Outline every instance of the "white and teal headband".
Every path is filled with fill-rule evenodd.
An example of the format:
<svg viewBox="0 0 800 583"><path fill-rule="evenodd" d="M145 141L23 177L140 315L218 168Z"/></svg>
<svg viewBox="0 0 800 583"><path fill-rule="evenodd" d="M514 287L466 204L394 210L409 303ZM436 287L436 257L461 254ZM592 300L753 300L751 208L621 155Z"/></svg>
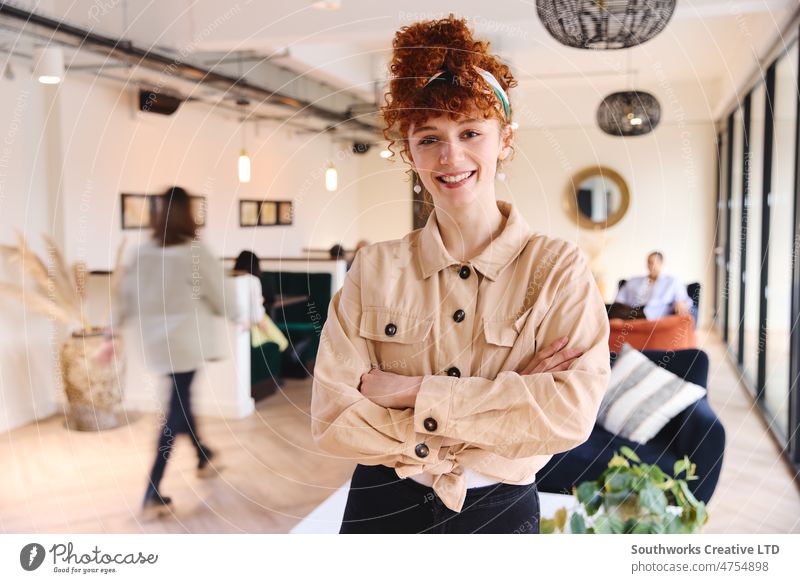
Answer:
<svg viewBox="0 0 800 583"><path fill-rule="evenodd" d="M488 85L492 89L503 108L507 120L510 116L510 109L509 100L506 92L494 76L488 71L476 66L472 67ZM458 84L457 78L447 69L443 69L429 78L423 87L426 87L435 80L449 81L453 84Z"/></svg>

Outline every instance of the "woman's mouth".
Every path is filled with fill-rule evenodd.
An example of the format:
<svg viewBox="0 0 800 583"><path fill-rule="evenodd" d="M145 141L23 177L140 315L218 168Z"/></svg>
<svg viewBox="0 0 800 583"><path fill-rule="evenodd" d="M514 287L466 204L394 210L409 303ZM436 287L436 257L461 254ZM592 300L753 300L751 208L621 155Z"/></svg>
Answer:
<svg viewBox="0 0 800 583"><path fill-rule="evenodd" d="M464 185L477 172L474 170L455 174L437 176L436 179L447 188L457 188Z"/></svg>

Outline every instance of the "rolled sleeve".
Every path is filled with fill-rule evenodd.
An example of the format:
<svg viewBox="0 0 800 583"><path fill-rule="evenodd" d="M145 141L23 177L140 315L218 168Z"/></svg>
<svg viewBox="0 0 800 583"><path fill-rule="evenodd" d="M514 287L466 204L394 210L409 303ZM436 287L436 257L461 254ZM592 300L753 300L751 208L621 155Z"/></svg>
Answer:
<svg viewBox="0 0 800 583"><path fill-rule="evenodd" d="M558 453L573 448L586 440L594 425L599 406L606 389L610 373L608 340L609 326L602 298L583 258L577 253L562 275L553 303L536 331L536 345L540 350L563 336L569 336L568 348L580 347L585 350L567 371L521 375L513 371L503 371L494 379L475 377L457 378L441 376L425 376L417 397L414 421L415 431L439 435L510 458L517 458ZM435 431L427 431L425 420L431 418L436 420Z"/></svg>

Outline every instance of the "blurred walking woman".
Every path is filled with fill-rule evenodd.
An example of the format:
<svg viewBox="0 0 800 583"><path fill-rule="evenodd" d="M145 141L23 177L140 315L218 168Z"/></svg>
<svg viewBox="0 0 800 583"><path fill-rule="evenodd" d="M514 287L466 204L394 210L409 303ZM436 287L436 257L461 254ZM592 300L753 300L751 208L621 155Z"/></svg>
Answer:
<svg viewBox="0 0 800 583"><path fill-rule="evenodd" d="M516 84L509 69L488 52L488 44L474 40L464 21L453 18L420 22L400 29L394 38L390 85L383 111L386 138L400 151L434 208L425 226L402 239L366 246L357 256L342 289L332 300L316 363L312 402L312 431L321 448L359 463L352 478L341 533L393 532L507 533L539 531L539 503L534 478L551 456L584 442L591 430L609 377L608 323L602 299L581 252L574 244L532 231L513 204L496 200L495 178L499 167L512 153L511 105L506 91ZM539 196L528 187L517 196Z"/></svg>
<svg viewBox="0 0 800 583"><path fill-rule="evenodd" d="M120 285L113 327L118 327L129 318L135 315L145 354L145 362L154 371L167 376L171 389L169 408L160 431L158 445L143 503L143 511L146 516L158 515L171 510L171 498L161 494L160 483L177 434L187 434L198 455L197 476L206 477L214 474L214 466L218 461L211 449L201 441L191 408L191 384L203 361L209 358L209 322L213 315L227 315L235 319L235 304L227 309L225 301L232 302L234 297L223 292L224 276L222 266L196 237L197 226L192 213L189 195L183 188L173 187L164 194L161 209L154 228L152 240L145 243L139 248L133 261L127 268Z"/></svg>

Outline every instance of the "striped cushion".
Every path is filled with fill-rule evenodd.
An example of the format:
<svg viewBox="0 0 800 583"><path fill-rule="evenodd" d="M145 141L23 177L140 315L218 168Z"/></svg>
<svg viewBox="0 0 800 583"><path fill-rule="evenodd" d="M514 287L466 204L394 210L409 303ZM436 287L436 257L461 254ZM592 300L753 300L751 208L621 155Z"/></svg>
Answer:
<svg viewBox="0 0 800 583"><path fill-rule="evenodd" d="M663 368L629 345L625 343L611 371L609 387L600 407L597 422L608 431L638 443L644 444L659 432L673 417L704 396L707 392L703 387L686 381Z"/></svg>

